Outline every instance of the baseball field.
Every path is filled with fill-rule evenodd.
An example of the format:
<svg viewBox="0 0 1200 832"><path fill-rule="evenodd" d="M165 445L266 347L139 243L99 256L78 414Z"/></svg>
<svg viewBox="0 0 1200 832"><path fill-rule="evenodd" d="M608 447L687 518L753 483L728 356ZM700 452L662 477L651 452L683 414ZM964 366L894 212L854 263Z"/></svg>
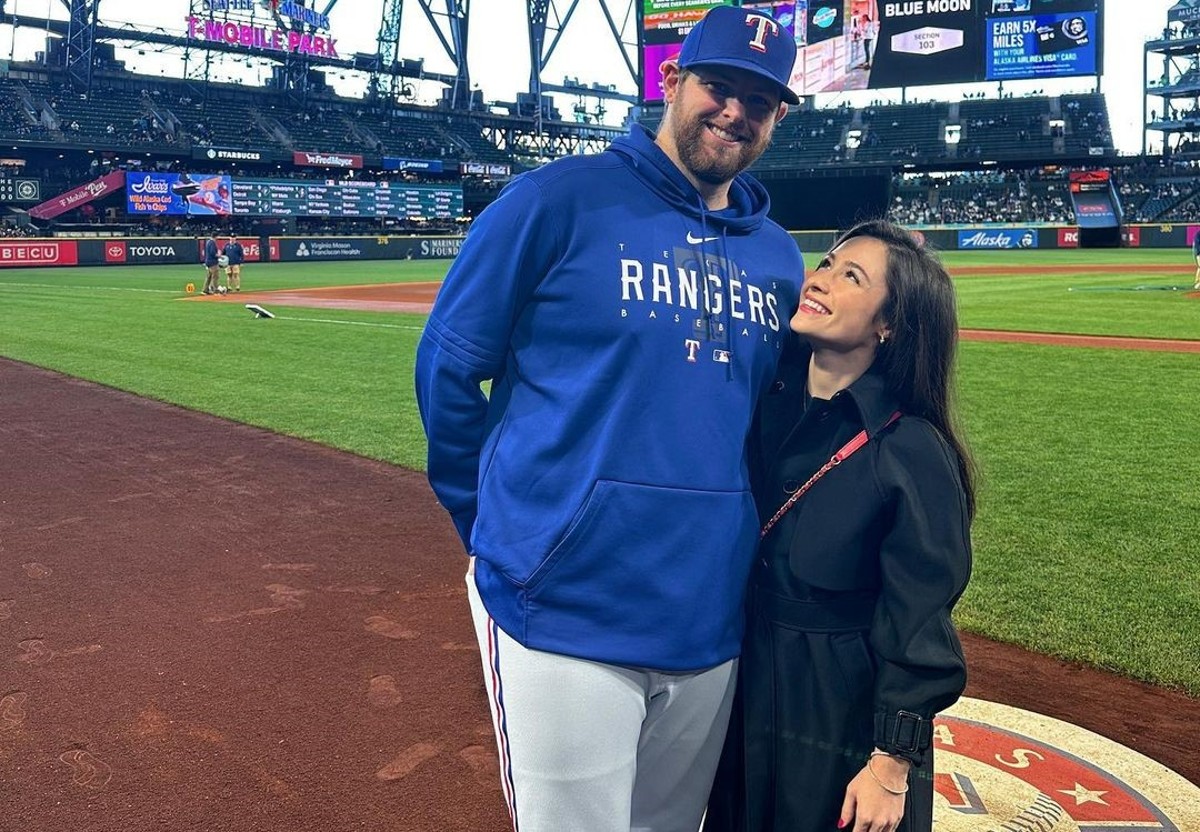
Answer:
<svg viewBox="0 0 1200 832"><path fill-rule="evenodd" d="M1200 357L1183 345L1152 349L990 341L965 339L960 352L960 413L982 476L979 516L974 529L975 573L956 617L961 629L1200 696L1200 584L1195 571L1196 540L1200 539ZM288 305L287 297L257 292L438 281L449 262L406 262L248 265L242 285L277 318L257 319L244 308L244 296L201 300L185 292L186 283L202 284L201 267L117 268L0 271L0 355L154 399L413 469L423 468L424 444L412 389L414 351L424 319L420 313ZM963 329L1186 340L1200 340L1200 297L1191 291L1190 256L1183 251L1117 251L948 253L943 257L956 277Z"/></svg>
<svg viewBox="0 0 1200 832"><path fill-rule="evenodd" d="M202 299L184 289L202 282L200 267L0 271L0 642L7 646L0 692L0 830L67 828L103 832L152 828L319 832L335 829L466 832L509 828L462 580L463 550L421 474L425 449L412 392L413 355L427 305L448 265L445 261L247 265L241 295ZM964 337L960 359L960 412L982 473L974 578L956 614L970 671L964 707L997 702L1026 714L994 738L1053 757L1055 809L1123 828L1198 829L1189 781L1200 784L1193 729L1200 714L1200 584L1195 577L1200 471L1200 303L1186 251L947 254L959 291ZM963 714L938 729L945 779L939 816L955 830L1005 828L1039 808L991 740L953 745ZM1045 745L1046 718L1093 733L1100 743ZM960 774L982 789L988 813L959 799ZM1110 740L1145 756L1131 769L1103 750ZM265 306L275 317L255 318L245 303Z"/></svg>

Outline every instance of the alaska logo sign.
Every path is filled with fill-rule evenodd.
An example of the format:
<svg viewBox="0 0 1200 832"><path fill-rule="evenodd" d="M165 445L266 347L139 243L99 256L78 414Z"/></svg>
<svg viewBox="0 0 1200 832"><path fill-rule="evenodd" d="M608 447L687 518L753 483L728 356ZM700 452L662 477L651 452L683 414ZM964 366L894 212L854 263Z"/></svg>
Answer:
<svg viewBox="0 0 1200 832"><path fill-rule="evenodd" d="M1200 789L1155 762L1100 736L1050 718L994 703L965 699L935 721L935 828L941 832L998 832L1004 830L1043 832L1189 832L1200 829Z"/></svg>

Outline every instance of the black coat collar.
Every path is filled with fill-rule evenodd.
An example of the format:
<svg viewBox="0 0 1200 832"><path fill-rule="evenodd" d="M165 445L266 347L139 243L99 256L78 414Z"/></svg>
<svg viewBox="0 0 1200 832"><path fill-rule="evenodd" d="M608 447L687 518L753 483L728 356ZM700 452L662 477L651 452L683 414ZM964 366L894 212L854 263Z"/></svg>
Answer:
<svg viewBox="0 0 1200 832"><path fill-rule="evenodd" d="M843 407L853 408L853 413L872 439L887 424L894 412L901 409L898 399L888 389L878 360L867 372L848 387L834 395L833 402ZM810 346L797 340L785 355L784 361L792 363L797 370L803 384L806 380L809 361L812 351Z"/></svg>

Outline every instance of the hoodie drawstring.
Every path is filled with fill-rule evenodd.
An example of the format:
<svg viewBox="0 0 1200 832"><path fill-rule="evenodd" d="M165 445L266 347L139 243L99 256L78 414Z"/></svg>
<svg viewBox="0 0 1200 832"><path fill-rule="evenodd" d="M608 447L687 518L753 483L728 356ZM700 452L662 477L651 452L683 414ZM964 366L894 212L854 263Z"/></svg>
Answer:
<svg viewBox="0 0 1200 832"><path fill-rule="evenodd" d="M718 335L723 333L723 343L727 380L733 381L732 363L733 359L732 319L730 310L731 294L729 283L734 267L728 253L727 229L722 226L719 230L721 245L721 255L719 259L715 254L711 261L718 266L723 282L725 298L720 315L716 316L713 310L709 273L710 259L704 242L708 239L707 210L703 198L698 195L697 200L701 225L699 260L705 309L706 332L708 341L715 342ZM714 324L723 325L714 328Z"/></svg>

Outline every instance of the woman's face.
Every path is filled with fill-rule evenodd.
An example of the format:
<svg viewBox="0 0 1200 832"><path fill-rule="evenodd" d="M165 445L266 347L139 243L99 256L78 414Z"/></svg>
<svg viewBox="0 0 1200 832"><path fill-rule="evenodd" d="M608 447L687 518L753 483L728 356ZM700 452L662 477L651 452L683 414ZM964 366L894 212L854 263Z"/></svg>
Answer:
<svg viewBox="0 0 1200 832"><path fill-rule="evenodd" d="M888 256L886 245L871 237L855 237L843 243L823 258L816 270L807 276L802 288L800 304L790 323L791 329L809 340L814 346L844 352L868 349L873 354L881 337L889 334L880 314L887 295L886 275Z"/></svg>

